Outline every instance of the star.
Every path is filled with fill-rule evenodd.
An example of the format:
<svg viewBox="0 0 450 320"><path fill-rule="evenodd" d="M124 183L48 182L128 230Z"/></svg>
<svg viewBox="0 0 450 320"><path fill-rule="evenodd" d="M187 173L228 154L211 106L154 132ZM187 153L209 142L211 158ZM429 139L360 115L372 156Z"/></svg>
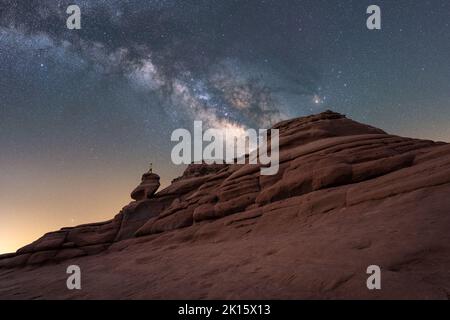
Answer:
<svg viewBox="0 0 450 320"><path fill-rule="evenodd" d="M322 102L322 100L320 96L316 95L314 95L313 100L314 104L321 104Z"/></svg>

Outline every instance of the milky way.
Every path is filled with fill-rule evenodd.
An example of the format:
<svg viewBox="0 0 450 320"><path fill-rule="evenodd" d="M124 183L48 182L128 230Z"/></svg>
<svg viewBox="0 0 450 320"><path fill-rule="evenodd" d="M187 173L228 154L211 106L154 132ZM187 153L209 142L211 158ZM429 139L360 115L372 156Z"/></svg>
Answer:
<svg viewBox="0 0 450 320"><path fill-rule="evenodd" d="M265 52L264 48L258 49L258 35L253 35L256 41L244 42L237 46L241 31L237 23L245 23L255 5L243 4L241 9L236 7L239 2L207 1L196 1L195 5L180 1L79 1L83 19L83 29L76 32L65 29L66 9L70 1L37 1L18 4L14 1L7 1L2 16L1 38L5 45L7 63L11 64L19 55L27 64L16 64L17 72L45 72L51 63L53 74L48 76L71 78L65 72L81 74L79 82L100 81L102 77L118 77L117 81L128 80L129 90L136 90L136 95L144 95L148 100L148 109L176 122L194 118L205 121L212 126L230 125L266 127L293 114L289 104L280 100L283 95L300 96L313 96L318 91L317 76L312 70L302 70L302 64L284 65L279 71L274 64L282 61L268 62L270 54L262 59L250 59Z"/></svg>

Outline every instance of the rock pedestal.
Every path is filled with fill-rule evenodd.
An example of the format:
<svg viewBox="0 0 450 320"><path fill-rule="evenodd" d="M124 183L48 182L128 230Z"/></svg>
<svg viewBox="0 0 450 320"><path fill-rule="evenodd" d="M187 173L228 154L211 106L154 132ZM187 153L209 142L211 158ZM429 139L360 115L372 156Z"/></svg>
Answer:
<svg viewBox="0 0 450 320"><path fill-rule="evenodd" d="M158 189L160 186L160 176L154 173L148 172L149 173L145 173L142 177L142 182L133 190L131 194L131 198L137 201L141 201L142 200L151 198Z"/></svg>

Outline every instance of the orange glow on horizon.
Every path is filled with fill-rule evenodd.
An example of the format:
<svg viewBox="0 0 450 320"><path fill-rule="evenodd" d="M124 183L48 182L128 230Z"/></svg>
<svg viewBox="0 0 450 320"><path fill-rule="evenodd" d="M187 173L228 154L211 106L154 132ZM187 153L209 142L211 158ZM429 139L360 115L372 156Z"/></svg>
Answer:
<svg viewBox="0 0 450 320"><path fill-rule="evenodd" d="M19 248L36 240L46 233L67 227L103 221L111 219L126 205L131 202L130 193L140 182L140 173L135 169L123 168L123 171L117 170L112 175L109 169L104 172L87 168L85 171L78 169L78 173L74 172L59 172L45 168L41 171L37 168L26 169L16 163L10 165L0 182L0 254L15 252ZM166 174L158 173L161 177L161 186L159 190L171 183Z"/></svg>

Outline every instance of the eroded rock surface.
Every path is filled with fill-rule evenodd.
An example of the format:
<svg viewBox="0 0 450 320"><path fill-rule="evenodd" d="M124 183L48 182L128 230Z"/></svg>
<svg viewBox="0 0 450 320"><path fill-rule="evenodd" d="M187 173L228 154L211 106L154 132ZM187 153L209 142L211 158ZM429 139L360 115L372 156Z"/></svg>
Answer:
<svg viewBox="0 0 450 320"><path fill-rule="evenodd" d="M134 200L110 221L71 228L49 233L14 254L0 256L0 298L158 298L289 298L449 298L450 291L450 144L393 136L379 129L355 122L337 113L327 112L317 115L281 122L275 126L280 132L280 169L276 176L261 176L259 165L192 165L168 187L155 194L159 186L159 177L147 176L131 195ZM88 275L80 293L64 290L65 266L78 263ZM383 290L370 292L366 286L366 268L374 263L383 269Z"/></svg>

